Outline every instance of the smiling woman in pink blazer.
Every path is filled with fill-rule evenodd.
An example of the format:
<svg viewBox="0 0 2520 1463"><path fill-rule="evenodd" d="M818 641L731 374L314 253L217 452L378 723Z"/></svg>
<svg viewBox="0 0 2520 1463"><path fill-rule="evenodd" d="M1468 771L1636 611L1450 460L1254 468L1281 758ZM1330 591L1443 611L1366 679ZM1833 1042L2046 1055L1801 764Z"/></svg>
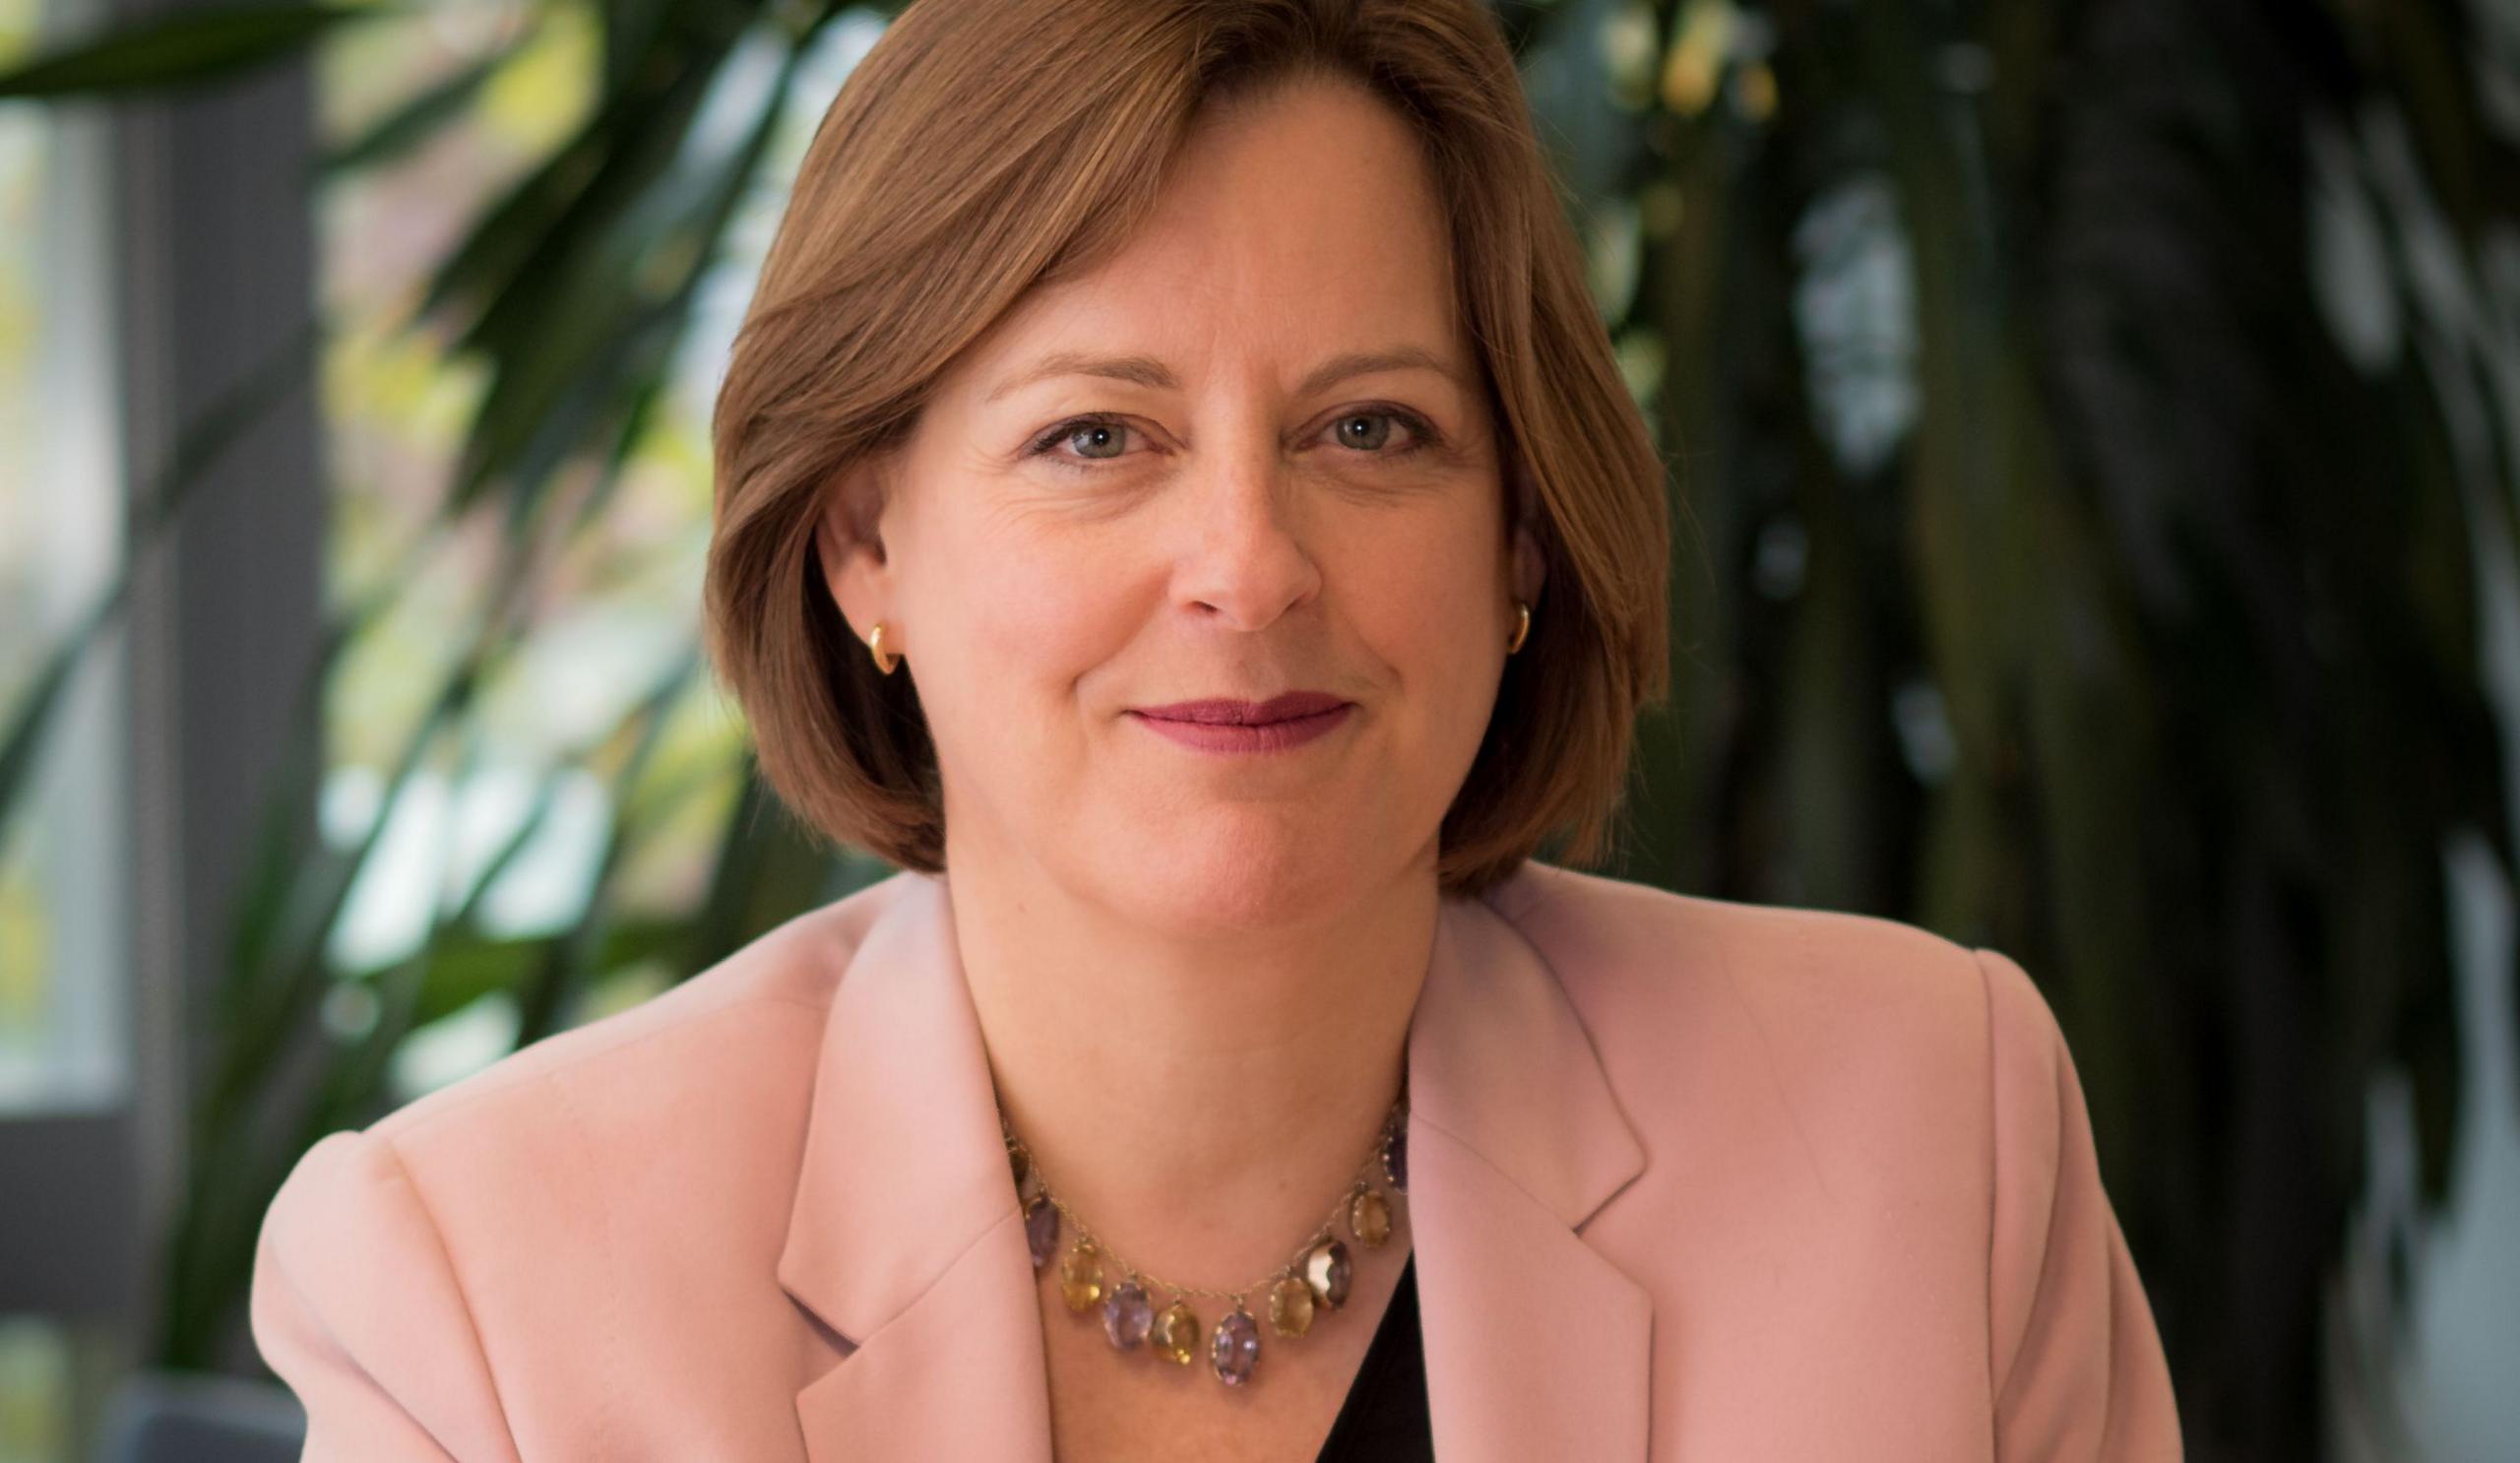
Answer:
<svg viewBox="0 0 2520 1463"><path fill-rule="evenodd" d="M1604 852L1638 710L1663 692L1670 537L1663 463L1620 378L1495 22L1473 0L917 0L855 70L815 136L720 397L708 608L712 659L749 717L765 776L803 821L903 870L784 923L647 1005L549 1039L305 1155L266 1216L251 1313L263 1355L307 1405L307 1458L331 1460L1292 1460L2177 1459L2180 1433L2154 1321L2105 1192L2073 1061L2037 987L2012 960L1885 920L1687 897L1576 870Z"/></svg>

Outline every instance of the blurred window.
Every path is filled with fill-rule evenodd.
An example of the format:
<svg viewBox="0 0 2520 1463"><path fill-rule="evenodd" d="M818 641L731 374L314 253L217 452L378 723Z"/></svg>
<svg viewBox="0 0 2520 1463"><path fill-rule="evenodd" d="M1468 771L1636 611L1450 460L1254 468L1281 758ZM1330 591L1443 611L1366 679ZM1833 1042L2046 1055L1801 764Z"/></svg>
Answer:
<svg viewBox="0 0 2520 1463"><path fill-rule="evenodd" d="M84 619L115 572L122 537L115 363L109 319L105 123L94 111L0 104L0 706L14 719L63 639ZM70 676L10 822L0 826L0 1117L109 1110L122 1100L127 1074L124 983L127 882L121 878L120 637L109 632ZM0 0L0 59L24 55L39 32L63 28L63 13L36 0Z"/></svg>

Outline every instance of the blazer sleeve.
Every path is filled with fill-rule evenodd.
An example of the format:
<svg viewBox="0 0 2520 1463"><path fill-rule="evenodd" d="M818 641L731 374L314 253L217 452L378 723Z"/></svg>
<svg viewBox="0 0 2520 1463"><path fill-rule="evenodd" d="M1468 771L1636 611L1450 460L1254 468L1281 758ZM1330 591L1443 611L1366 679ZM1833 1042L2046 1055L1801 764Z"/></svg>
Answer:
<svg viewBox="0 0 2520 1463"><path fill-rule="evenodd" d="M251 1331L264 1360L300 1400L308 1419L302 1463L516 1463L517 1451L447 1248L390 1138L346 1130L324 1137L302 1156L270 1205L260 1232L250 1296Z"/></svg>
<svg viewBox="0 0 2520 1463"><path fill-rule="evenodd" d="M2101 1178L2085 1097L2069 1050L2049 1006L2019 964L1997 951L1975 951L1987 993L1991 1042L1994 1193L1989 1270L1989 1349L1997 1459L2149 1463L2183 1457L2172 1381L2152 1311Z"/></svg>

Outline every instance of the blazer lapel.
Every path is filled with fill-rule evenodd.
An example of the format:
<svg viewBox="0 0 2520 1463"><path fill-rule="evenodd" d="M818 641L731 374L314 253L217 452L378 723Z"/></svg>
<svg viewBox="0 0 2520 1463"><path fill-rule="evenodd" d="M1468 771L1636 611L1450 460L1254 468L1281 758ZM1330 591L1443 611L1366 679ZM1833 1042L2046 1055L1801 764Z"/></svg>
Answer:
<svg viewBox="0 0 2520 1463"><path fill-rule="evenodd" d="M791 1297L855 1349L797 1394L795 1408L811 1463L956 1458L1051 1463L1050 1414L1036 1285L996 1113L994 1086L956 952L947 887L939 877L907 872L891 877L896 891L867 929L832 1000L809 1117L799 1183L777 1275Z"/></svg>
<svg viewBox="0 0 2520 1463"><path fill-rule="evenodd" d="M966 1457L1051 1463L1050 1413L1037 1289L997 1122L992 1076L958 960L945 879L904 872L861 940L832 999L779 1278L792 1299L854 1348L796 1395L798 1420L811 1463ZM1409 1192L1435 1453L1442 1463L1503 1463L1540 1456L1640 1461L1646 1456L1651 1307L1646 1294L1581 1240L1578 1228L1645 1166L1643 1149L1618 1107L1570 1000L1539 953L1487 903L1446 898L1410 1037ZM1517 898L1525 873L1500 885L1490 900Z"/></svg>
<svg viewBox="0 0 2520 1463"><path fill-rule="evenodd" d="M1531 944L1485 902L1447 899L1410 1038L1411 1117L1407 1175L1435 1456L1443 1463L1497 1463L1543 1457L1643 1461L1649 1444L1651 1310L1649 1295L1579 1238L1579 1227L1645 1167L1644 1150L1613 1097L1593 1047L1557 978ZM1527 871L1490 892L1499 902L1520 896Z"/></svg>

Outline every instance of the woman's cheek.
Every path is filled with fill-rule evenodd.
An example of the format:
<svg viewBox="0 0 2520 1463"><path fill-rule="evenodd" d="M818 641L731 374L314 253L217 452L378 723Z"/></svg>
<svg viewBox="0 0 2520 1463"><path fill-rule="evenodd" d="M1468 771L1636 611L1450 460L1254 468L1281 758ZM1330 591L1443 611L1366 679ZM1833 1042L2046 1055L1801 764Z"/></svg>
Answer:
<svg viewBox="0 0 2520 1463"><path fill-rule="evenodd" d="M1358 594L1372 597L1376 616L1414 648L1413 659L1444 665L1448 670L1459 670L1467 659L1466 648L1477 643L1472 627L1496 618L1489 599L1498 592L1488 577L1464 566L1485 564L1483 541L1452 524L1433 526L1416 536L1399 551L1378 555L1375 564L1354 578Z"/></svg>
<svg viewBox="0 0 2520 1463"><path fill-rule="evenodd" d="M1013 660L1015 673L1034 679L1049 678L1064 684L1115 653L1116 615L1122 577L1107 550L1079 551L1074 545L1055 541L1008 545L967 566L961 579L970 606L965 632L1001 664Z"/></svg>

